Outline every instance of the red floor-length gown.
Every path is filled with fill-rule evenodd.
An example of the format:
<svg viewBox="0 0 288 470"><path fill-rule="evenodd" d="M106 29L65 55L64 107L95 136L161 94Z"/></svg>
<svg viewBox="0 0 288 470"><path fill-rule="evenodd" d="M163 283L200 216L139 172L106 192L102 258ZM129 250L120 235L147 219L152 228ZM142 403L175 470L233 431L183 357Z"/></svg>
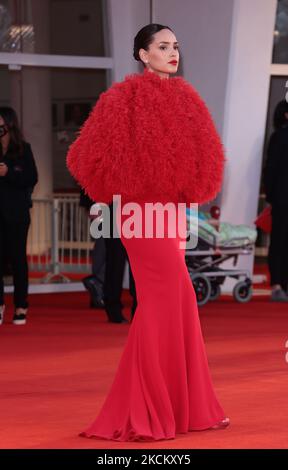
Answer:
<svg viewBox="0 0 288 470"><path fill-rule="evenodd" d="M180 237L172 238L125 238L120 235L128 254L136 284L138 305L112 387L97 418L92 425L81 434L82 436L103 438L120 441L172 439L178 433L184 433L194 430L204 430L218 423L225 415L215 395L212 384L198 314L198 310L194 291L185 262L185 250L179 247ZM165 218L165 234L167 235L168 219ZM181 221L185 225L185 218L182 213Z"/></svg>

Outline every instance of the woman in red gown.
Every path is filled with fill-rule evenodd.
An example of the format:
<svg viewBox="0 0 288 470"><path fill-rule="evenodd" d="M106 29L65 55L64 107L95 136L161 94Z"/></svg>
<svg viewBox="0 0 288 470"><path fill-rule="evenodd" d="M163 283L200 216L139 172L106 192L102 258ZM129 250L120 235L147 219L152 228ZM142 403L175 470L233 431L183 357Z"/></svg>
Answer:
<svg viewBox="0 0 288 470"><path fill-rule="evenodd" d="M180 229L171 237L171 219L165 216L162 223L163 237L157 238L155 229L152 236L143 236L147 221L145 214L147 203L201 203L214 199L221 186L224 162L223 148L207 107L192 86L181 77L169 77L178 70L179 52L176 37L169 27L151 23L140 30L134 39L134 57L145 65L143 74L128 75L123 82L116 83L101 96L68 153L67 164L70 171L93 200L110 203L114 195L121 195L122 204L134 202L140 210L134 212L134 226L143 228L142 236L128 237L122 229L129 218L117 206L117 221L122 241L128 254L136 284L138 306L130 328L127 341L112 387L96 420L80 435L122 441L172 439L177 434L195 430L226 428L229 422L214 393L201 331L195 294L185 263L185 250L180 246L185 230L185 206L178 209L176 220Z"/></svg>

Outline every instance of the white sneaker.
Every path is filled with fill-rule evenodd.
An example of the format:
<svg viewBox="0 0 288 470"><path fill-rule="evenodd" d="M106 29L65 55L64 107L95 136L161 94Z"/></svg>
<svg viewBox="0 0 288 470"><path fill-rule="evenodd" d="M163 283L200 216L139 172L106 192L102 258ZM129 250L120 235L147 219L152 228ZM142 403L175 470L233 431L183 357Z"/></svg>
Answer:
<svg viewBox="0 0 288 470"><path fill-rule="evenodd" d="M17 315L15 311L15 313L13 319L13 324L18 325L25 325L26 323L26 318L27 310L25 311L19 312Z"/></svg>
<svg viewBox="0 0 288 470"><path fill-rule="evenodd" d="M3 323L4 319L5 304L4 306L3 304L0 308L0 325Z"/></svg>

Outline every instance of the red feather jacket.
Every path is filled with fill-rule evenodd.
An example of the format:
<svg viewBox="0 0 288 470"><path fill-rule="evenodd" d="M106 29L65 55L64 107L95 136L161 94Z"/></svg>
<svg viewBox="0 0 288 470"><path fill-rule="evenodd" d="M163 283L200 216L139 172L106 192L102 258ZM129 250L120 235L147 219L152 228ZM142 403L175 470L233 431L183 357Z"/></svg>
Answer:
<svg viewBox="0 0 288 470"><path fill-rule="evenodd" d="M162 79L156 74L145 69L143 74L128 75L123 82L113 84L111 88L102 94L90 115L84 124L77 139L70 147L67 158L67 165L71 173L94 201L111 203L113 194L120 194L124 201L198 202L203 203L212 200L220 189L224 163L224 154L223 147L206 105L190 84L181 77Z"/></svg>

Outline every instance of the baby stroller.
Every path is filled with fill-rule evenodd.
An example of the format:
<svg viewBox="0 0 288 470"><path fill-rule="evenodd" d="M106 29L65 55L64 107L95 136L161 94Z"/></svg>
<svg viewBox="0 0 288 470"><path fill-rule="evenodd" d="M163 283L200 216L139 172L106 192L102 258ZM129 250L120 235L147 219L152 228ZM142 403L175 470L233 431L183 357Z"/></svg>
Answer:
<svg viewBox="0 0 288 470"><path fill-rule="evenodd" d="M236 301L241 302L248 302L252 296L252 282L249 271L242 269L223 269L219 266L226 260L233 259L235 266L237 262L239 255L251 255L257 236L257 230L244 225L233 226L227 223L220 223L210 215L204 212L198 212L188 209L186 210L187 221L190 226L188 241L194 238L196 248L186 249L185 258L188 269L196 294L198 305L204 305L210 300L215 300L221 295L221 286L227 277L233 278L238 280L233 289L233 296ZM195 228L195 217L197 217L198 227L198 237Z"/></svg>

